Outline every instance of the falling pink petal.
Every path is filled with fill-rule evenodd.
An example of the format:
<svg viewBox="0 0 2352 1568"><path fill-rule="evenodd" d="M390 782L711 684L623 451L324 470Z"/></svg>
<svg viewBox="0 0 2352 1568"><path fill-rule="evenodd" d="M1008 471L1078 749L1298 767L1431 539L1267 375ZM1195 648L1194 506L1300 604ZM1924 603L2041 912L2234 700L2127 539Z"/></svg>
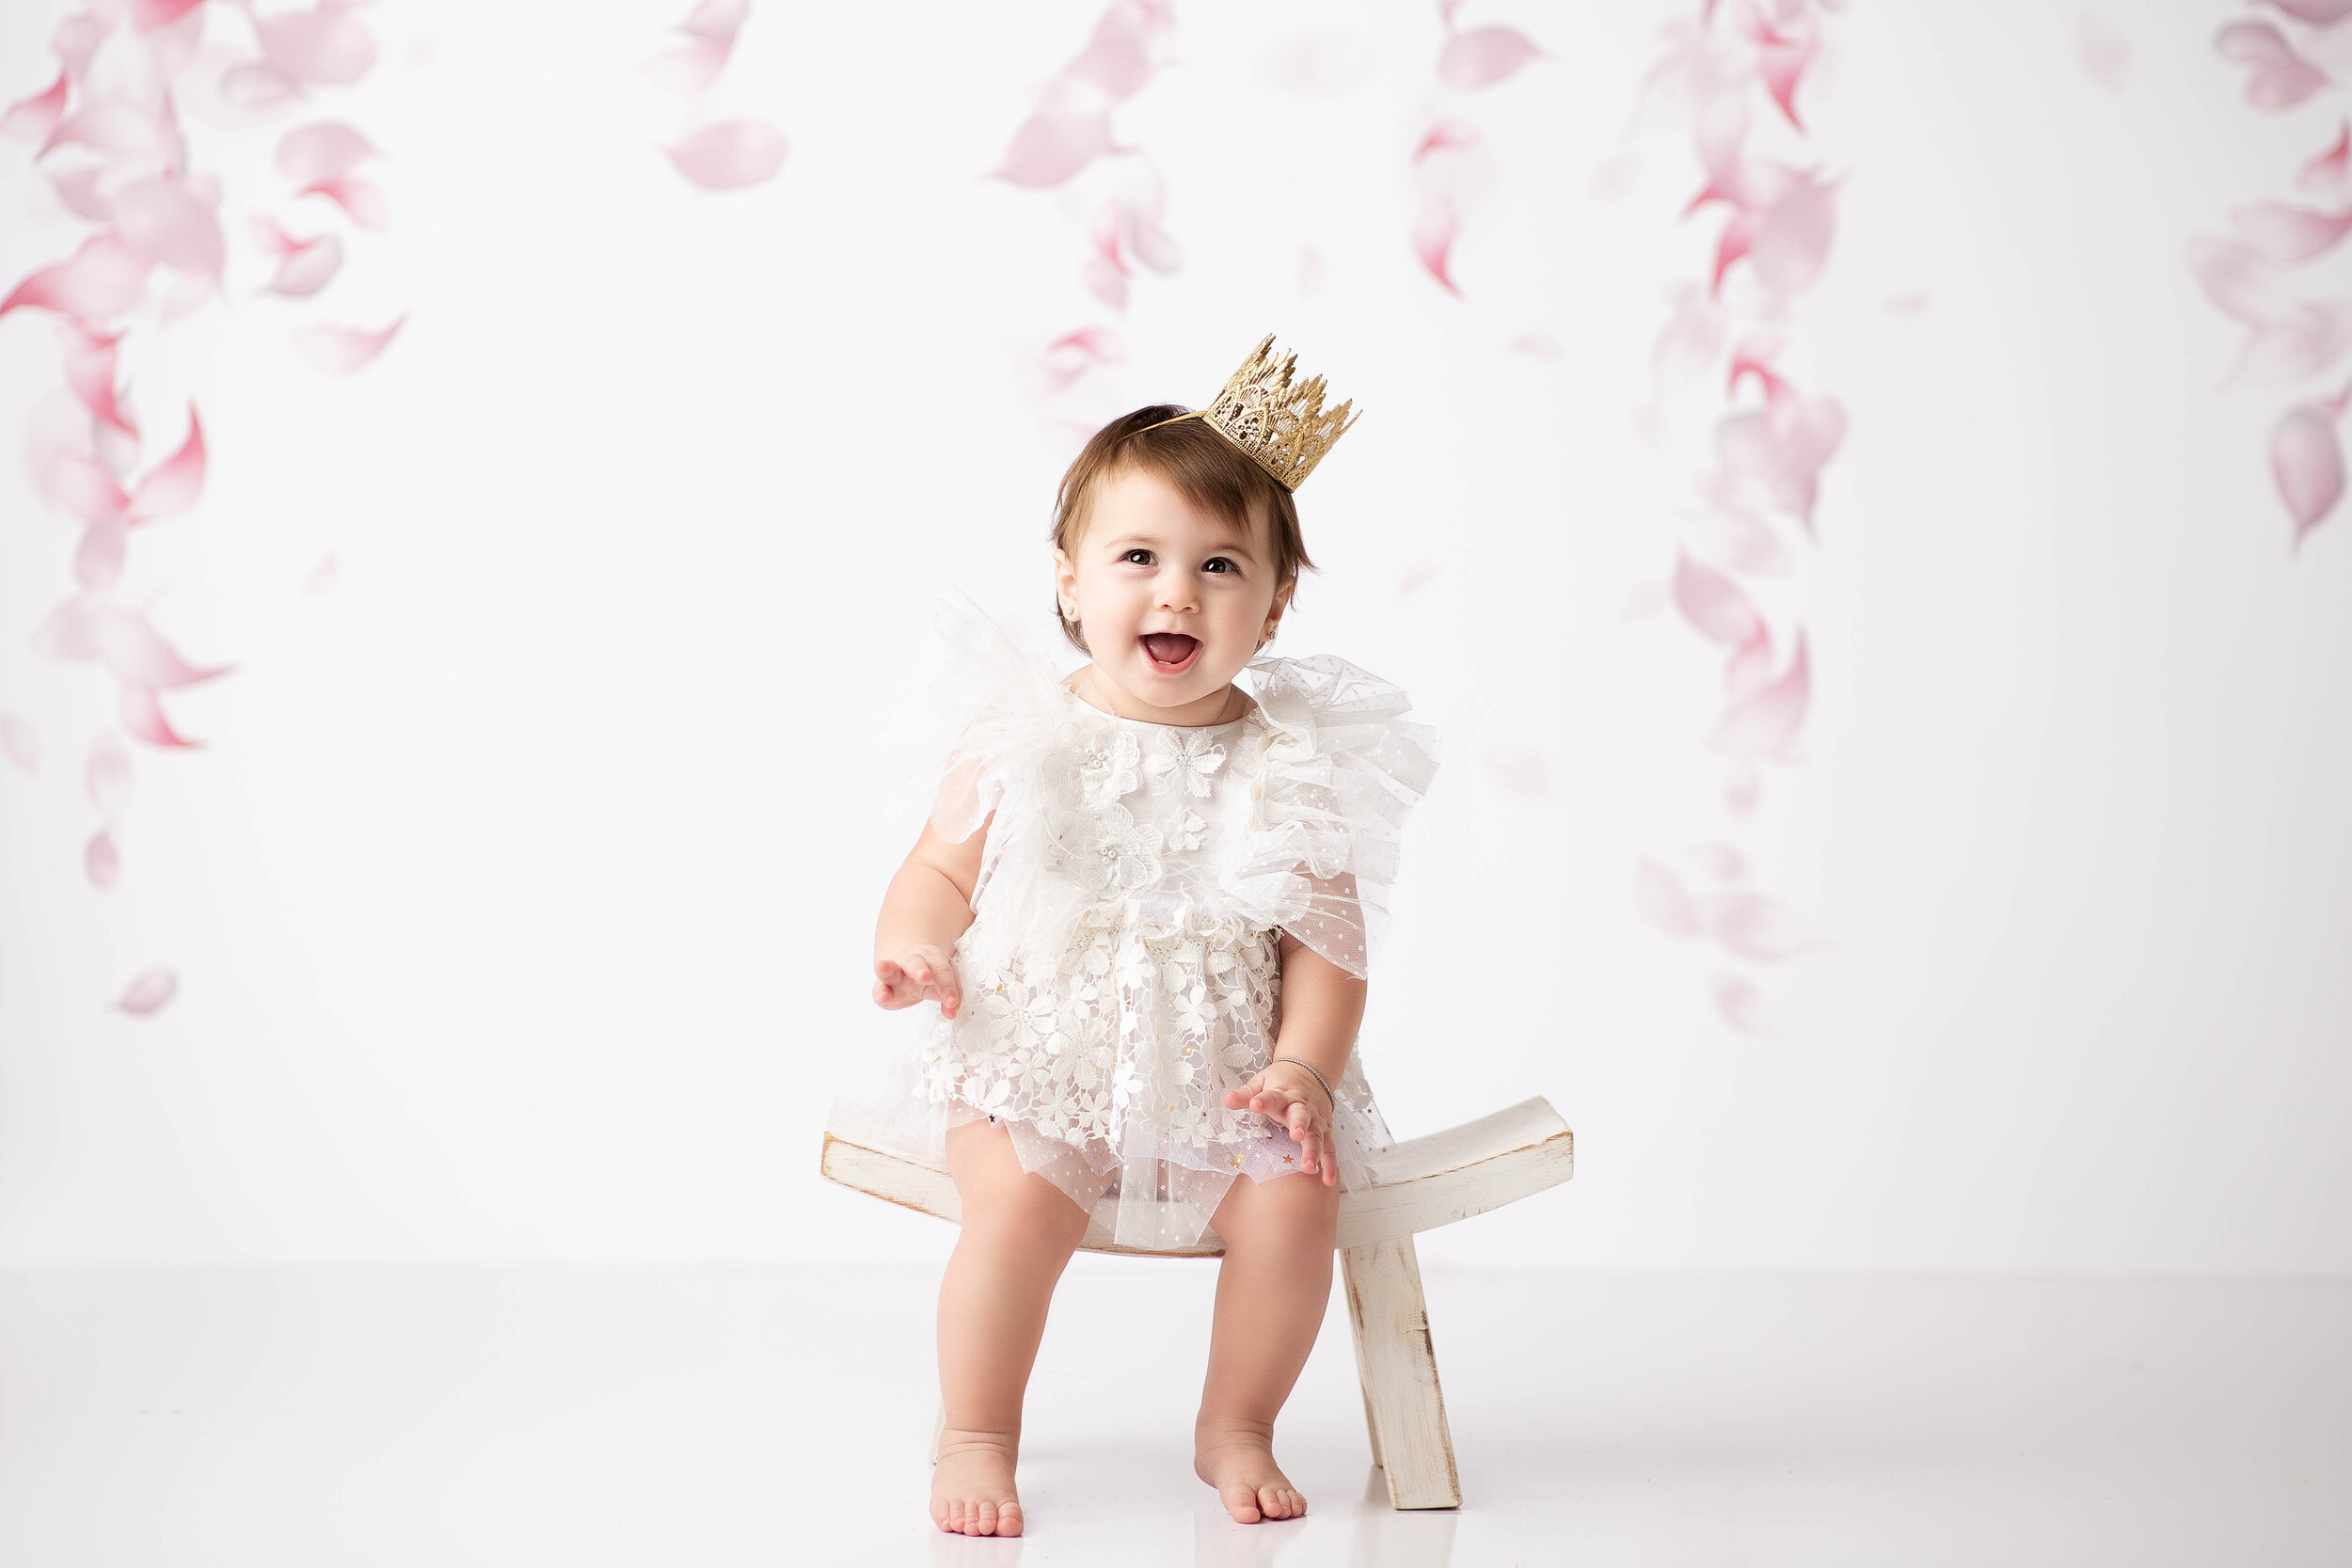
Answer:
<svg viewBox="0 0 2352 1568"><path fill-rule="evenodd" d="M68 663L93 663L99 657L95 616L96 607L88 598L78 595L58 606L36 628L31 639L35 651L43 657Z"/></svg>
<svg viewBox="0 0 2352 1568"><path fill-rule="evenodd" d="M98 190L99 182L107 171L105 164L90 163L67 170L49 169L47 173L60 203L76 215L97 223L105 223L111 220L111 202Z"/></svg>
<svg viewBox="0 0 2352 1568"><path fill-rule="evenodd" d="M1761 284L1778 294L1792 295L1812 285L1823 268L1835 229L1834 186L1805 174L1798 176L1758 221L1748 246L1748 261Z"/></svg>
<svg viewBox="0 0 2352 1568"><path fill-rule="evenodd" d="M1763 993L1753 982L1736 975L1719 974L1710 979L1710 994L1720 1015L1734 1028L1752 1036L1770 1036L1774 1032L1765 1006Z"/></svg>
<svg viewBox="0 0 2352 1568"><path fill-rule="evenodd" d="M1099 255L1089 259L1082 272L1082 277L1089 292L1112 309L1124 311L1128 302L1129 277L1125 271L1107 258Z"/></svg>
<svg viewBox="0 0 2352 1568"><path fill-rule="evenodd" d="M1703 928L1696 902L1671 870L1645 856L1637 861L1634 899L1638 912L1669 934L1683 937L1697 937Z"/></svg>
<svg viewBox="0 0 2352 1568"><path fill-rule="evenodd" d="M2348 170L2352 170L2352 119L2341 119L2337 137L2330 147L2303 166L2296 178L2297 187L2309 190L2323 190L2341 187L2345 183Z"/></svg>
<svg viewBox="0 0 2352 1568"><path fill-rule="evenodd" d="M299 328L293 334L296 346L315 368L331 374L348 374L369 364L383 351L405 322L405 312L385 328L373 332L358 328L330 325L312 325Z"/></svg>
<svg viewBox="0 0 2352 1568"><path fill-rule="evenodd" d="M1127 354L1122 341L1108 328L1089 327L1069 333L1046 345L1040 357L1041 377L1050 389L1060 390L1098 365L1124 362Z"/></svg>
<svg viewBox="0 0 2352 1568"><path fill-rule="evenodd" d="M1929 304L1929 296L1923 293L1912 293L1889 297L1885 302L1885 308L1889 314L1904 319L1914 319L1924 313Z"/></svg>
<svg viewBox="0 0 2352 1568"><path fill-rule="evenodd" d="M1757 70L1771 97L1793 128L1804 129L1794 105L1794 98L1804 74L1815 57L1819 43L1818 33L1807 17L1795 34L1776 30L1757 14L1751 11L1748 35L1756 46Z"/></svg>
<svg viewBox="0 0 2352 1568"><path fill-rule="evenodd" d="M306 578L303 591L306 596L318 597L333 591L340 582L340 559L337 551L329 550L319 560Z"/></svg>
<svg viewBox="0 0 2352 1568"><path fill-rule="evenodd" d="M176 138L170 124L154 114L118 98L93 102L58 121L44 136L36 157L44 157L58 146L84 146L109 157L168 161L175 150Z"/></svg>
<svg viewBox="0 0 2352 1568"><path fill-rule="evenodd" d="M2298 303L2283 320L2257 325L2249 333L2230 379L2266 385L2286 385L2303 381L2331 369L2352 344L2352 300L2328 300Z"/></svg>
<svg viewBox="0 0 2352 1568"><path fill-rule="evenodd" d="M1422 564L1407 569L1400 578L1397 591L1401 596L1409 594L1425 586L1439 575L1441 569L1437 565Z"/></svg>
<svg viewBox="0 0 2352 1568"><path fill-rule="evenodd" d="M46 90L13 103L0 117L0 133L30 138L46 138L61 119L68 98L70 80L62 68L55 82Z"/></svg>
<svg viewBox="0 0 2352 1568"><path fill-rule="evenodd" d="M2188 256L2190 273L2216 309L2234 319L2252 325L2289 318L2298 308L2276 267L2251 246L2241 242L2199 237L2189 242Z"/></svg>
<svg viewBox="0 0 2352 1568"><path fill-rule="evenodd" d="M365 27L342 6L324 2L311 11L284 13L257 20L253 28L267 63L289 79L306 83L342 86L359 81L377 60L376 42Z"/></svg>
<svg viewBox="0 0 2352 1568"><path fill-rule="evenodd" d="M358 130L343 122L323 121L290 131L280 139L274 159L278 170L298 186L310 186L343 175L378 153Z"/></svg>
<svg viewBox="0 0 2352 1568"><path fill-rule="evenodd" d="M103 335L91 332L70 317L59 323L59 333L64 345L64 375L68 387L84 405L105 425L134 438L139 434L120 406L116 384L118 347L122 334Z"/></svg>
<svg viewBox="0 0 2352 1568"><path fill-rule="evenodd" d="M85 789L89 801L108 819L119 818L127 809L135 773L131 757L121 741L110 732L102 732L91 743L85 766Z"/></svg>
<svg viewBox="0 0 2352 1568"><path fill-rule="evenodd" d="M1770 678L1773 661L1773 650L1768 631L1760 626L1754 636L1735 649L1725 663L1724 681L1726 694L1736 697L1751 691Z"/></svg>
<svg viewBox="0 0 2352 1568"><path fill-rule="evenodd" d="M696 39L680 48L665 51L646 60L640 70L650 83L666 90L691 95L701 92L714 82L731 56L733 42L732 37L722 40Z"/></svg>
<svg viewBox="0 0 2352 1568"><path fill-rule="evenodd" d="M1721 883L1741 880L1748 873L1747 862L1735 847L1725 844L1716 843L1700 847L1695 853L1712 878Z"/></svg>
<svg viewBox="0 0 2352 1568"><path fill-rule="evenodd" d="M1727 769L1724 784L1724 799L1726 807L1734 816L1744 818L1753 813L1760 798L1761 777L1759 770L1751 764L1740 761Z"/></svg>
<svg viewBox="0 0 2352 1568"><path fill-rule="evenodd" d="M715 190L737 189L759 183L774 176L782 166L787 153L787 139L773 127L759 120L742 119L712 125L691 135L674 146L663 149L682 176L697 185Z"/></svg>
<svg viewBox="0 0 2352 1568"><path fill-rule="evenodd" d="M2286 264L2311 260L2334 246L2352 228L2352 207L2338 213L2324 213L2272 199L2238 208L2231 214L2232 221L2241 237L2266 260Z"/></svg>
<svg viewBox="0 0 2352 1568"><path fill-rule="evenodd" d="M1303 246L1300 253L1299 273L1299 284L1302 294L1311 296L1319 293L1324 286L1327 275L1325 262L1319 250L1312 246Z"/></svg>
<svg viewBox="0 0 2352 1568"><path fill-rule="evenodd" d="M266 220L256 220L257 234L265 232L275 238L264 238L262 243L278 258L277 267L265 288L269 292L290 297L306 297L320 291L338 272L344 257L341 238L329 231L307 240L296 240Z"/></svg>
<svg viewBox="0 0 2352 1568"><path fill-rule="evenodd" d="M1673 601L1693 626L1711 641L1735 646L1749 642L1764 631L1764 623L1753 604L1730 578L1680 553L1670 582Z"/></svg>
<svg viewBox="0 0 2352 1568"><path fill-rule="evenodd" d="M2352 15L2352 0L2266 0L2278 10L2298 21L2319 27L2328 26Z"/></svg>
<svg viewBox="0 0 2352 1568"><path fill-rule="evenodd" d="M1511 351L1527 355L1531 357L1545 360L1555 360L1561 357L1565 351L1557 339L1547 333L1535 330L1520 334L1509 345Z"/></svg>
<svg viewBox="0 0 2352 1568"><path fill-rule="evenodd" d="M201 490L207 471L207 451L196 405L190 404L188 433L179 450L141 479L132 492L128 503L128 520L136 523L179 514L192 507Z"/></svg>
<svg viewBox="0 0 2352 1568"><path fill-rule="evenodd" d="M345 175L319 182L302 188L296 196L319 195L335 201L357 225L372 231L383 231L389 225L389 205L380 188L372 182L354 176Z"/></svg>
<svg viewBox="0 0 2352 1568"><path fill-rule="evenodd" d="M118 193L113 202L117 227L124 242L151 261L219 285L226 248L215 215L180 180L167 177L133 182Z"/></svg>
<svg viewBox="0 0 2352 1568"><path fill-rule="evenodd" d="M1458 217L1452 201L1439 200L1424 208L1415 223L1412 237L1415 253L1425 270L1449 292L1460 298L1462 291L1450 276L1451 250L1457 234Z"/></svg>
<svg viewBox="0 0 2352 1568"><path fill-rule="evenodd" d="M0 753L27 776L37 776L40 770L41 752L39 733L29 721L15 713L0 713Z"/></svg>
<svg viewBox="0 0 2352 1568"><path fill-rule="evenodd" d="M93 614L97 650L100 659L121 683L150 689L176 689L216 678L234 666L198 667L185 661L151 626L141 613L115 607L100 606Z"/></svg>
<svg viewBox="0 0 2352 1568"><path fill-rule="evenodd" d="M1804 929L1787 908L1762 894L1736 891L1708 897L1699 908L1708 933L1731 953L1760 961L1783 961L1823 944Z"/></svg>
<svg viewBox="0 0 2352 1568"><path fill-rule="evenodd" d="M1475 126L1460 119L1445 119L1435 124L1427 131L1412 155L1411 162L1418 164L1433 152L1468 149L1479 144L1481 136Z"/></svg>
<svg viewBox="0 0 2352 1568"><path fill-rule="evenodd" d="M176 975L168 969L156 968L147 971L135 978L115 1005L119 1011L135 1016L151 1016L170 1002L177 992Z"/></svg>
<svg viewBox="0 0 2352 1568"><path fill-rule="evenodd" d="M35 451L36 481L42 494L87 525L117 520L128 507L129 499L111 471L87 451L71 446Z"/></svg>
<svg viewBox="0 0 2352 1568"><path fill-rule="evenodd" d="M293 77L262 62L255 61L231 65L223 73L218 88L222 99L244 109L262 113L297 101L304 96L301 84Z"/></svg>
<svg viewBox="0 0 2352 1568"><path fill-rule="evenodd" d="M734 39L748 15L748 0L701 0L677 29L691 36L707 40Z"/></svg>
<svg viewBox="0 0 2352 1568"><path fill-rule="evenodd" d="M2078 19L2075 37L2075 58L2085 76L2097 85L2116 91L2125 87L2132 58L2129 39L2112 23L2104 18L2086 13Z"/></svg>
<svg viewBox="0 0 2352 1568"><path fill-rule="evenodd" d="M179 749L199 749L202 743L180 736L171 726L155 691L151 688L124 685L118 689L118 715L126 732L135 738L159 748Z"/></svg>
<svg viewBox="0 0 2352 1568"><path fill-rule="evenodd" d="M2254 66L2246 87L2247 101L2265 112L2279 112L2295 106L2327 85L2329 78L2314 64L2298 54L2278 29L2267 23L2246 21L2226 24L2216 37L2216 49L2226 58Z"/></svg>
<svg viewBox="0 0 2352 1568"><path fill-rule="evenodd" d="M1809 704L1808 649L1804 633L1800 629L1788 668L1780 677L1762 686L1734 703L1718 722L1708 744L1733 757L1789 761Z"/></svg>
<svg viewBox="0 0 2352 1568"><path fill-rule="evenodd" d="M1303 96L1327 99L1343 95L1367 83L1379 68L1378 51L1362 37L1329 31L1321 31L1295 37L1278 47L1265 65L1265 76L1277 88Z"/></svg>
<svg viewBox="0 0 2352 1568"><path fill-rule="evenodd" d="M2328 516L2342 496L2344 483L2344 458L2335 425L2323 412L2308 404L2290 409L2274 427L2269 449L2274 481L2295 524L2294 543L2299 546L2302 537Z"/></svg>
<svg viewBox="0 0 2352 1568"><path fill-rule="evenodd" d="M132 0L131 13L134 25L142 33L152 33L167 28L201 4L204 0Z"/></svg>
<svg viewBox="0 0 2352 1568"><path fill-rule="evenodd" d="M1127 247L1143 265L1164 276L1179 270L1182 265L1182 251L1172 237L1155 222L1130 212L1127 215Z"/></svg>
<svg viewBox="0 0 2352 1568"><path fill-rule="evenodd" d="M89 236L71 259L31 274L0 303L0 317L20 307L46 309L87 323L122 312L137 300L153 263L110 230Z"/></svg>
<svg viewBox="0 0 2352 1568"><path fill-rule="evenodd" d="M111 587L119 580L127 552L127 526L119 516L91 522L85 529L75 553L73 565L76 581L85 590L98 591Z"/></svg>
<svg viewBox="0 0 2352 1568"><path fill-rule="evenodd" d="M1709 284L1710 297L1720 293L1722 282L1729 268L1749 253L1761 214L1756 209L1743 207L1735 211L1727 219L1719 236Z"/></svg>
<svg viewBox="0 0 2352 1568"><path fill-rule="evenodd" d="M103 828L87 843L84 854L84 866L87 879L92 886L103 891L113 888L119 881L120 871L119 854L110 829Z"/></svg>
<svg viewBox="0 0 2352 1568"><path fill-rule="evenodd" d="M1437 72L1448 86L1464 90L1477 90L1510 77L1540 53L1533 41L1520 32L1507 26L1492 25L1453 35L1442 49Z"/></svg>
<svg viewBox="0 0 2352 1568"><path fill-rule="evenodd" d="M1045 188L1062 183L1113 147L1106 113L1073 113L1057 110L1040 110L1017 130L994 176L1025 188Z"/></svg>

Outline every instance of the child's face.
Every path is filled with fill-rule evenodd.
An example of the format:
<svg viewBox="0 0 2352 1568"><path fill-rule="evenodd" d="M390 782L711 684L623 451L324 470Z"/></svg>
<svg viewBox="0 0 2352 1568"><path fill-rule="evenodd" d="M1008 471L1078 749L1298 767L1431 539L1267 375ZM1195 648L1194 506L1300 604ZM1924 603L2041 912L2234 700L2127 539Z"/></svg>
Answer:
<svg viewBox="0 0 2352 1568"><path fill-rule="evenodd" d="M1223 706L1227 688L1278 623L1295 583L1277 585L1263 518L1246 530L1198 507L1160 476L1131 466L1100 481L1084 533L1072 553L1055 550L1057 590L1064 613L1080 622L1097 676L1152 710L1158 722L1208 722L1193 713Z"/></svg>

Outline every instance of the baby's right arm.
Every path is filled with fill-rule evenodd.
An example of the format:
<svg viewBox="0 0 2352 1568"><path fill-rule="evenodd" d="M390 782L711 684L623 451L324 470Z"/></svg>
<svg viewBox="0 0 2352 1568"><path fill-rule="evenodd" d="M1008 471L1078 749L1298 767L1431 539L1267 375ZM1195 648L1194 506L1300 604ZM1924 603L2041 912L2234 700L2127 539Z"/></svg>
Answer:
<svg viewBox="0 0 2352 1568"><path fill-rule="evenodd" d="M972 923L971 901L992 817L961 842L946 840L927 820L916 844L886 890L877 927L874 1000L887 1010L910 1006L929 997L938 1000L944 1017L954 1018L961 1005L960 985L951 952L954 942Z"/></svg>

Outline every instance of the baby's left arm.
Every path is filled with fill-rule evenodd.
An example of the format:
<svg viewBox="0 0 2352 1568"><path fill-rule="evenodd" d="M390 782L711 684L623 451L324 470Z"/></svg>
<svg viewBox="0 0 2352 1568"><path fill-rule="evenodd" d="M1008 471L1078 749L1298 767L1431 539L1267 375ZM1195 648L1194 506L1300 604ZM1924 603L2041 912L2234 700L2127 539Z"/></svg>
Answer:
<svg viewBox="0 0 2352 1568"><path fill-rule="evenodd" d="M1277 1061L1223 1099L1228 1108L1255 1110L1282 1121L1302 1150L1302 1169L1332 1185L1339 1178L1330 1154L1334 1107L1323 1084L1338 1085L1350 1055L1365 1008L1368 985L1284 930L1279 938L1282 967L1279 1036L1270 1055L1295 1061Z"/></svg>

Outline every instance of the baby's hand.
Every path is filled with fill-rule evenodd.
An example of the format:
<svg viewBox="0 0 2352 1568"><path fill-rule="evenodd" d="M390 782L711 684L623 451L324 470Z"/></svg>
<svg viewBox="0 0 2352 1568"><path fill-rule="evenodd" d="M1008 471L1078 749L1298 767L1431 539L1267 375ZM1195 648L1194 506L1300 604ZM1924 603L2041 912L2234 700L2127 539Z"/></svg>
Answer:
<svg viewBox="0 0 2352 1568"><path fill-rule="evenodd" d="M1229 1109L1257 1111L1283 1122L1291 1137L1301 1146L1301 1171L1321 1175L1326 1186L1337 1183L1337 1172L1331 1159L1331 1107L1315 1077L1296 1062L1275 1062L1235 1090L1227 1092L1222 1099Z"/></svg>
<svg viewBox="0 0 2352 1568"><path fill-rule="evenodd" d="M927 998L938 1000L943 1017L954 1019L961 1005L961 989L957 971L947 949L933 943L917 943L895 958L877 958L874 967L877 982L872 994L876 1004L887 1009L904 1008Z"/></svg>

